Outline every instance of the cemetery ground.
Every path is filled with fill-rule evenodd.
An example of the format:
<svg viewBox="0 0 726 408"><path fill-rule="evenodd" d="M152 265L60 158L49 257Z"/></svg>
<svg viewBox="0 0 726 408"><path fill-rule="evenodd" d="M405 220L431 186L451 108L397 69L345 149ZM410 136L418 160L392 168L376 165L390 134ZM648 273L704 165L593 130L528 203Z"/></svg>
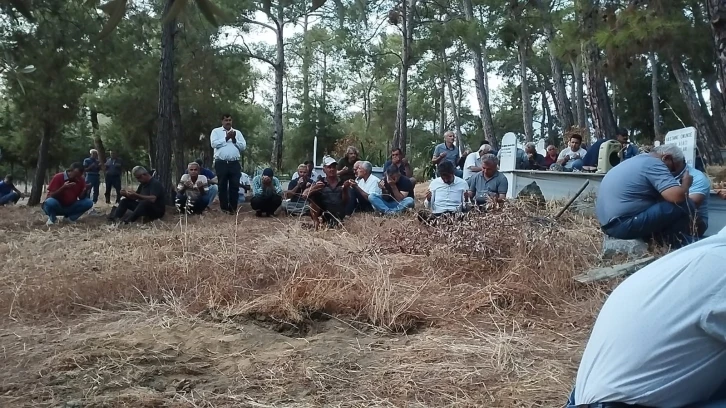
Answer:
<svg viewBox="0 0 726 408"><path fill-rule="evenodd" d="M555 205L540 210L520 203L455 226L436 230L420 225L413 215L390 219L365 215L347 219L343 230L311 231L308 218L255 218L246 205L236 218L216 212L186 220L168 213L164 220L143 226L109 226L101 216L86 216L77 224L46 227L39 209L19 206L0 209L0 361L0 407L306 407L310 406L559 407L564 404L593 320L613 283L579 285L571 277L598 263L602 238L595 221L569 211L554 222Z"/></svg>

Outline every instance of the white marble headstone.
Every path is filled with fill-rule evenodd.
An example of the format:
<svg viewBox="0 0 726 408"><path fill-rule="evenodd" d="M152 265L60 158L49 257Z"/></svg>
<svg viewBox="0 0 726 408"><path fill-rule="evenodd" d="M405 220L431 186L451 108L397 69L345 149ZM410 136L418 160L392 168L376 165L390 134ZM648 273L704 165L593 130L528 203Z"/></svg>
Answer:
<svg viewBox="0 0 726 408"><path fill-rule="evenodd" d="M696 152L696 136L697 132L694 127L688 127L682 129L671 131L666 134L664 140L665 144L674 144L681 148L684 154L687 164L693 166L695 162Z"/></svg>
<svg viewBox="0 0 726 408"><path fill-rule="evenodd" d="M542 140L539 140L536 146L536 149L538 153L543 155L544 157L546 154L546 144L544 139L540 139Z"/></svg>
<svg viewBox="0 0 726 408"><path fill-rule="evenodd" d="M516 135L511 132L505 134L502 140L500 152L500 161L499 166L501 171L506 171L515 170L516 166L516 160L517 142Z"/></svg>

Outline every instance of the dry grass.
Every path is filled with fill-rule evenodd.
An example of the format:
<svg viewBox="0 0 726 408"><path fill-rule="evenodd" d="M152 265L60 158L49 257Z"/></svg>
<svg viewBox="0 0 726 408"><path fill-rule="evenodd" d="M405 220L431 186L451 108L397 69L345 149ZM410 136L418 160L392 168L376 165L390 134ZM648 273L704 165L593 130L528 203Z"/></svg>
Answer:
<svg viewBox="0 0 726 408"><path fill-rule="evenodd" d="M463 224L433 228L420 225L413 217L380 218L364 215L347 220L344 230L312 232L298 219L257 219L242 213L237 220L216 214L185 220L171 218L148 227L113 228L91 218L77 225L46 229L39 214L24 208L0 209L0 255L5 261L0 267L0 310L4 323L0 338L5 366L0 397L1 406L58 406L78 403L84 406L199 406L421 406L560 407L569 389L579 353L607 286L574 286L571 276L596 262L601 235L592 221L569 213L554 223L549 210L538 213L514 205L504 211L469 218Z"/></svg>

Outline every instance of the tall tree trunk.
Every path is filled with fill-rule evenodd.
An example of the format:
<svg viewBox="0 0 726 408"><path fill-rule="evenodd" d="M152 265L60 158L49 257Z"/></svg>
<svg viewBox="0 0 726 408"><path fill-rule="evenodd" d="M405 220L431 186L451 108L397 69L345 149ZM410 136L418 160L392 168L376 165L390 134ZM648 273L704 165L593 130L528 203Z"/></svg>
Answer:
<svg viewBox="0 0 726 408"><path fill-rule="evenodd" d="M716 51L717 59L717 71L721 87L722 101L726 106L726 100L722 99L726 94L726 1L722 0L707 0L706 2L712 29Z"/></svg>
<svg viewBox="0 0 726 408"><path fill-rule="evenodd" d="M442 138L448 127L447 123L446 100L446 81L443 75L440 80L441 86L439 93L439 108L440 106L439 115L439 122L438 137Z"/></svg>
<svg viewBox="0 0 726 408"><path fill-rule="evenodd" d="M183 133L181 112L179 102L178 89L175 85L172 113L173 152L175 167L175 175L174 180L179 180L186 170L187 164L185 154Z"/></svg>
<svg viewBox="0 0 726 408"><path fill-rule="evenodd" d="M616 125L608 95L604 77L601 67L601 53L593 38L582 42L583 67L587 75L588 98L595 134L598 139L615 137ZM595 32L597 28L597 22L599 18L600 0L580 0L579 21L581 31L589 33Z"/></svg>
<svg viewBox="0 0 726 408"><path fill-rule="evenodd" d="M99 159L101 163L105 163L106 157L106 153L104 145L100 135L98 119L98 110L94 107L90 107L90 119L94 144L95 149L97 150L99 155Z"/></svg>
<svg viewBox="0 0 726 408"><path fill-rule="evenodd" d="M49 170L48 165L50 142L56 130L54 125L48 121L43 121L43 132L38 151L38 158L32 184L31 191L28 201L28 206L34 206L40 203L44 188L45 172Z"/></svg>
<svg viewBox="0 0 726 408"><path fill-rule="evenodd" d="M543 27L544 26L545 41L547 45L554 86L554 96L560 123L564 132L574 125L574 121L571 107L567 95L565 81L564 79L562 65L557 55L553 42L555 38L555 29L551 19L551 13L543 0L538 0L537 4L544 17Z"/></svg>
<svg viewBox="0 0 726 408"><path fill-rule="evenodd" d="M710 74L705 78L709 92L712 116L717 132L716 139L720 146L726 146L726 106L724 106L724 99L722 93L718 90L717 81L714 75Z"/></svg>
<svg viewBox="0 0 726 408"><path fill-rule="evenodd" d="M156 169L159 180L165 188L171 199L172 193L172 167L171 163L172 155L173 126L172 121L175 83L174 74L174 43L176 28L176 20L173 19L163 24L161 37L161 59L159 79L159 92L157 130L155 145L155 153ZM164 7L164 16L169 12L175 0L167 0Z"/></svg>
<svg viewBox="0 0 726 408"><path fill-rule="evenodd" d="M648 52L648 58L651 69L652 78L651 85L651 94L653 114L654 138L660 142L664 142L664 134L661 123L662 122L662 118L660 110L660 98L658 88L658 63L654 52Z"/></svg>
<svg viewBox="0 0 726 408"><path fill-rule="evenodd" d="M469 46L473 58L475 83L477 101L479 106L479 115L482 127L484 138L490 142L496 149L496 138L494 132L493 120L490 107L488 81L487 82L488 60L486 52L486 44L481 44L476 42ZM463 0L463 5L465 16L468 21L473 21L478 23L474 16L472 0Z"/></svg>
<svg viewBox="0 0 726 408"><path fill-rule="evenodd" d="M414 20L416 4L418 0L403 0L401 3L401 27L402 37L401 68L399 78L399 89L394 137L392 147L401 149L404 155L406 154L407 136L407 104L408 82L408 71L411 64L412 54L413 33L415 21Z"/></svg>
<svg viewBox="0 0 726 408"><path fill-rule="evenodd" d="M312 109L310 101L310 67L312 60L312 54L308 36L308 29L309 17L306 13L303 20L303 31L302 35L303 43L302 62L301 66L302 86L301 104L302 110L302 128L308 130L312 127Z"/></svg>
<svg viewBox="0 0 726 408"><path fill-rule="evenodd" d="M527 53L528 45L526 39L520 37L517 42L519 63L520 70L521 90L523 117L523 124L526 142L531 142L533 139L534 130L533 129L533 113L531 104L531 100L527 78Z"/></svg>
<svg viewBox="0 0 726 408"><path fill-rule="evenodd" d="M285 68L284 49L283 24L284 19L283 6L282 2L278 2L277 6L276 47L276 57L274 69L275 71L275 96L273 117L275 132L271 162L274 168L279 171L282 167L283 147L283 134L284 130L283 121L284 73Z"/></svg>
<svg viewBox="0 0 726 408"><path fill-rule="evenodd" d="M453 89L451 78L451 75L448 64L445 49L441 54L442 62L443 62L446 81L448 88L449 97L452 108L452 112L454 119L456 138L456 142L460 155L462 152L461 124L460 120L459 112Z"/></svg>
<svg viewBox="0 0 726 408"><path fill-rule="evenodd" d="M576 107L577 126L581 128L588 129L587 120L586 107L584 93L584 86L583 75L580 64L581 59L579 56L577 60L573 59L571 61L573 71L574 93L575 94L574 103Z"/></svg>
<svg viewBox="0 0 726 408"><path fill-rule="evenodd" d="M689 75L680 58L681 57L672 57L671 63L671 67L678 83L681 94L687 107L695 128L697 129L697 144L702 157L709 163L715 163L722 164L723 160L719 151L714 142L713 132L708 120L704 114L695 91L691 84Z"/></svg>

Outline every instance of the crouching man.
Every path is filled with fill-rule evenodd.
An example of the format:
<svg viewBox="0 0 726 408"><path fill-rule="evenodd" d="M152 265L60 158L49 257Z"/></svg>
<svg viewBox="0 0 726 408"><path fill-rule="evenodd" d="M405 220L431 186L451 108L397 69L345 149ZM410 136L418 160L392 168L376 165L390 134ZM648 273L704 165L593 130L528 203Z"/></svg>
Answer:
<svg viewBox="0 0 726 408"><path fill-rule="evenodd" d="M325 223L330 227L334 227L340 225L346 214L346 205L349 198L349 186L338 178L337 161L331 157L326 157L323 161L323 169L325 174L325 178L313 184L303 193L303 197L308 200L310 207L310 213L315 229L319 229L321 217Z"/></svg>
<svg viewBox="0 0 726 408"><path fill-rule="evenodd" d="M133 168L132 173L140 184L135 193L122 189L120 193L122 197L117 208L111 213L110 220L115 221L120 220L125 223L134 222L143 217L146 222L164 217L166 207L165 202L166 191L160 182L152 177L144 167L137 166ZM127 210L132 212L127 214Z"/></svg>
<svg viewBox="0 0 726 408"><path fill-rule="evenodd" d="M717 234L664 256L629 277L617 286L604 303L593 327L577 372L575 387L568 401L568 408L643 408L647 407L690 408L717 408L726 406L726 305L726 275L723 268L726 263L726 229ZM645 155L640 155L619 164L616 169Z"/></svg>
<svg viewBox="0 0 726 408"><path fill-rule="evenodd" d="M208 192L208 178L200 173L202 168L196 161L188 164L187 174L183 174L177 187L176 207L180 212L184 211L189 214L202 214L208 204L207 196Z"/></svg>
<svg viewBox="0 0 726 408"><path fill-rule="evenodd" d="M57 216L64 216L64 221L71 223L75 223L81 215L93 207L93 201L88 198L84 198L91 185L87 185L83 177L84 171L84 166L80 163L73 163L68 170L57 174L52 178L48 186L48 190L47 197L42 207L48 218L46 225L52 225L57 223Z"/></svg>
<svg viewBox="0 0 726 408"><path fill-rule="evenodd" d="M621 163L608 172L603 179L599 188L596 204L596 215L604 233L616 239L641 239L648 240L652 238L677 248L693 241L695 235L691 230L697 214L694 202L688 195L693 179L685 167L684 155L680 148L674 145L663 145L655 148L650 154L639 155ZM682 174L680 184L674 175Z"/></svg>
<svg viewBox="0 0 726 408"><path fill-rule="evenodd" d="M256 216L260 217L264 215L268 217L273 216L275 212L282 204L282 188L278 178L274 176L274 171L270 168L266 168L261 175L255 176L252 181L252 186L253 196L250 203L252 209L256 211Z"/></svg>
<svg viewBox="0 0 726 408"><path fill-rule="evenodd" d="M413 197L413 184L408 177L404 176L396 166L390 166L385 169L384 180L379 181L380 194L369 194L368 199L374 210L378 211L384 214L396 214L401 213L410 208L413 208L415 204Z"/></svg>

